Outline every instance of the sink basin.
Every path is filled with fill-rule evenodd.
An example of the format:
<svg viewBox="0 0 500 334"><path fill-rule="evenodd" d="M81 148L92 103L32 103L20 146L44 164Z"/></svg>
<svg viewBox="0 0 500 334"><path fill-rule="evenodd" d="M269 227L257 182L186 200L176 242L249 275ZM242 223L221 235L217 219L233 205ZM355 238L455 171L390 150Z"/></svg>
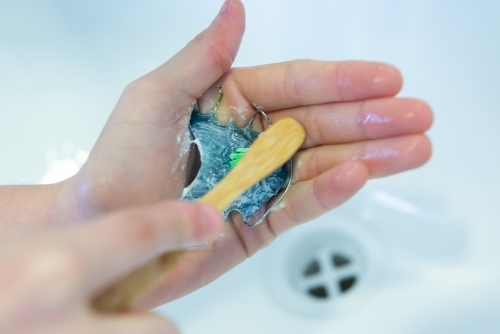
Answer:
<svg viewBox="0 0 500 334"><path fill-rule="evenodd" d="M330 333L334 332L363 333L371 332L390 333L441 333L450 331L468 333L467 328L485 328L481 333L500 329L500 324L494 316L500 305L493 294L497 291L495 281L498 277L495 268L468 264L465 258L470 241L466 225L439 212L428 211L414 201L410 202L397 194L380 188L370 191L366 190L345 205L305 225L300 226L286 233L268 247L212 284L188 296L160 307L156 311L170 317L187 333L196 333L203 330L227 333L283 332L290 333ZM341 284L350 278L351 286Z"/></svg>

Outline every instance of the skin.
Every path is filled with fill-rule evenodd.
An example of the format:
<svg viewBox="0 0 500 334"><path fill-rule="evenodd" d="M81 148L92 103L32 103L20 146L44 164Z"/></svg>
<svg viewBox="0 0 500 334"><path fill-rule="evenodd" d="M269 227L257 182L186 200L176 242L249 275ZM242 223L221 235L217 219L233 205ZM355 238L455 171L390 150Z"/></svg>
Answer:
<svg viewBox="0 0 500 334"><path fill-rule="evenodd" d="M185 184L188 156L185 152L186 130L193 104L197 100L202 112L210 109L219 96L211 85L216 82L222 86L224 94L217 116L222 123L233 117L239 126L244 126L257 108L264 109L273 123L284 117L292 117L300 121L306 130L307 138L295 158L294 184L284 199L284 207L268 216L266 221L254 229L246 228L238 215L233 215L230 223L223 226L224 237L212 240L206 249L188 252L159 287L136 305L137 309L148 309L180 297L209 283L262 248L288 229L311 220L342 204L360 189L370 178L387 176L421 166L430 158L431 146L429 139L423 134L432 124L431 108L421 100L395 97L402 88L402 77L397 69L388 64L356 61L334 62L302 60L244 68L232 68L244 31L244 9L240 0L227 0L219 14L209 27L197 36L182 50L160 67L129 84L125 89L89 156L88 160L76 176L57 184L48 186L0 187L1 220L4 225L0 238L13 240L34 230L37 238L41 231L63 230L82 245L100 234L97 228L87 233L73 232L95 225L87 221L106 219L107 215L131 207L146 206L161 201L178 199ZM88 261L78 262L78 272L89 272L83 277L108 284L121 275L107 274L107 270L91 272L86 270L97 262L103 267L124 258L115 244L120 237L122 226L115 222L116 237L103 242L100 254L117 254L108 258L90 257ZM19 263L29 263L30 255L18 247L11 254ZM145 262L145 256L121 270L121 274ZM172 212L183 215L187 207L171 207ZM266 127L255 121L257 131ZM84 301L97 290L90 289Z"/></svg>
<svg viewBox="0 0 500 334"><path fill-rule="evenodd" d="M106 215L79 227L57 232L46 232L2 246L0 256L0 332L21 334L134 333L176 333L175 327L164 318L144 312L137 312L115 315L98 314L89 307L89 300L113 281L162 253L195 245L219 234L223 224L220 215L214 208L196 203L181 203L170 201L137 208L131 208Z"/></svg>

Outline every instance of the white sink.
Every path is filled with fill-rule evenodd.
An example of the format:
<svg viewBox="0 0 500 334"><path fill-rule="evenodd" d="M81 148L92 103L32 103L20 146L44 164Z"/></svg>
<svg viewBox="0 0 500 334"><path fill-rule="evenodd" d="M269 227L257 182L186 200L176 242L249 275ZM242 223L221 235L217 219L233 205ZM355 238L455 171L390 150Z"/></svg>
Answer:
<svg viewBox="0 0 500 334"><path fill-rule="evenodd" d="M471 243L465 223L450 218L438 212L427 211L421 206L385 190L378 189L364 192L342 208L335 210L311 223L287 232L269 247L207 287L184 298L161 307L157 311L170 317L187 333L197 333L202 331L226 333L334 333L449 333L493 333L500 330L500 323L495 316L500 309L497 267L469 264L465 258ZM339 285L340 279L355 277L355 283L343 292ZM343 255L349 263L331 261L336 254ZM324 287L328 296L318 293L317 287ZM310 267L316 261L321 269Z"/></svg>
<svg viewBox="0 0 500 334"><path fill-rule="evenodd" d="M246 0L247 30L235 66L244 66L299 58L376 60L396 64L405 76L405 87L400 95L424 98L435 110L435 123L430 133L434 146L434 157L423 168L386 179L372 181L349 203L317 220L287 233L266 249L203 289L158 309L160 313L168 315L187 333L500 333L500 242L499 216L500 125L500 2L489 0L468 1L322 0ZM22 1L0 2L0 150L2 157L0 180L1 184L46 182L73 174L90 150L121 91L127 83L166 60L209 23L221 4L220 0L151 1L71 2L47 0L38 2ZM352 265L336 267L330 260L334 253L343 251ZM338 282L350 275L356 276L353 285L343 293ZM304 276L303 271L317 256L321 270ZM330 236L326 241L317 236Z"/></svg>

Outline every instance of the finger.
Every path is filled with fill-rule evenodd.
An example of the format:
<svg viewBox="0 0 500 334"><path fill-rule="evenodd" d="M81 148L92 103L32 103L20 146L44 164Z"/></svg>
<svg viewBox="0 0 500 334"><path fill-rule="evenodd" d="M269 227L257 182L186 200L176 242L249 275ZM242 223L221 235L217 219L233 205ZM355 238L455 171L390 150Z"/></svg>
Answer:
<svg viewBox="0 0 500 334"><path fill-rule="evenodd" d="M168 320L154 313L136 313L132 314L115 316L105 316L97 315L97 319L90 324L88 333L105 334L109 333L132 334L175 334L179 332L175 325Z"/></svg>
<svg viewBox="0 0 500 334"><path fill-rule="evenodd" d="M299 121L304 127L306 131L306 138L301 148L309 148L322 145L355 142L370 139L378 139L413 134L422 133L430 128L433 118L431 109L424 101L407 98L383 98L355 102L327 104L294 108L268 114L273 124L283 118L291 117ZM263 131L260 126L257 131Z"/></svg>
<svg viewBox="0 0 500 334"><path fill-rule="evenodd" d="M295 163L294 178L295 182L313 179L317 176L347 160L358 160L363 162L367 167L371 178L386 176L419 167L429 160L431 153L431 145L429 139L424 135L410 135L407 136L345 144L323 146L301 151L295 155Z"/></svg>
<svg viewBox="0 0 500 334"><path fill-rule="evenodd" d="M371 98L393 96L399 92L402 86L402 77L398 70L393 66L381 63L356 61L332 62L309 60L296 60L293 61L232 70L228 75L221 80L226 97L221 103L220 109L227 109L231 107L248 109L261 108L266 111L273 111L287 108L335 102L361 100Z"/></svg>
<svg viewBox="0 0 500 334"><path fill-rule="evenodd" d="M209 27L170 60L150 73L128 85L123 93L92 151L88 162L75 179L78 196L84 204L86 217L96 217L100 214L126 206L151 203L166 198L179 198L185 183L185 175L188 155L190 148L190 137L187 129L193 102L229 68L237 52L244 30L245 21L243 6L239 0L227 0L218 16ZM151 183L152 176L170 172L173 183L161 182ZM114 196L126 191L128 196ZM130 163L131 159L139 163Z"/></svg>
<svg viewBox="0 0 500 334"><path fill-rule="evenodd" d="M367 180L369 175L366 167L362 162L356 161L346 161L338 166L326 171L314 179L300 182L293 185L285 196L281 210L273 212L268 216L268 222L272 231L276 236L297 225L311 220L342 204L358 191L363 186Z"/></svg>
<svg viewBox="0 0 500 334"><path fill-rule="evenodd" d="M214 208L210 206L191 202L164 202L156 205L125 211L110 215L98 221L64 235L60 241L62 247L75 257L75 261L78 265L79 276L83 282L84 293L88 294L97 291L111 281L120 277L144 264L155 256L165 252L198 245L217 236L223 225L220 213Z"/></svg>
<svg viewBox="0 0 500 334"><path fill-rule="evenodd" d="M161 66L132 83L125 92L125 96L131 95L127 102L134 102L136 96L149 96L149 109L152 113L150 121L161 122L174 122L184 116L189 116L193 102L230 68L236 56L245 28L245 21L244 8L240 0L226 0L218 15L209 27L197 36L184 48ZM145 115L137 115L143 122ZM139 103L145 103L144 98Z"/></svg>

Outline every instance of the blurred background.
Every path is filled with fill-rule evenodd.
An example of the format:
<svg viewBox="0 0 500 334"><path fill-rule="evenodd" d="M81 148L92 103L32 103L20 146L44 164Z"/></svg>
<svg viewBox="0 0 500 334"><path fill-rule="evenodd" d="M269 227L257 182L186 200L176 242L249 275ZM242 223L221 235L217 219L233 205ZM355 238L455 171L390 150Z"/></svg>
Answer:
<svg viewBox="0 0 500 334"><path fill-rule="evenodd" d="M496 333L500 333L500 234L499 221L500 157L497 147L500 143L498 95L500 84L500 2L493 0L460 1L332 0L244 0L247 13L247 31L234 66L246 66L303 58L331 60L361 59L393 63L403 72L405 83L401 96L419 97L429 102L435 112L435 122L430 134L435 149L432 159L425 167L386 179L373 180L347 204L317 220L289 232L266 249L204 289L156 310L173 319L185 333ZM223 0L69 1L58 0L22 1L0 0L0 184L50 183L70 177L83 163L125 85L164 62L211 22Z"/></svg>

